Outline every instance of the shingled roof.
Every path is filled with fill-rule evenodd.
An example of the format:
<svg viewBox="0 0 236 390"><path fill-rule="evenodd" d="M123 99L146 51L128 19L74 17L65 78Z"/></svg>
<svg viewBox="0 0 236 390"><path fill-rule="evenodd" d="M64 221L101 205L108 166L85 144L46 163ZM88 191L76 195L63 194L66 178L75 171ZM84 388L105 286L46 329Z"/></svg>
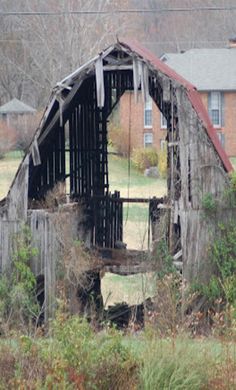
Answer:
<svg viewBox="0 0 236 390"><path fill-rule="evenodd" d="M32 107L17 99L18 98L13 98L12 100L5 104L1 106L0 107L0 114L24 114L33 113L37 111Z"/></svg>
<svg viewBox="0 0 236 390"><path fill-rule="evenodd" d="M236 48L222 48L212 49L206 48L204 49L192 49L182 53L166 53L161 58L166 64L186 79L196 86L199 91L229 91L236 90L236 74L235 70L236 66Z"/></svg>

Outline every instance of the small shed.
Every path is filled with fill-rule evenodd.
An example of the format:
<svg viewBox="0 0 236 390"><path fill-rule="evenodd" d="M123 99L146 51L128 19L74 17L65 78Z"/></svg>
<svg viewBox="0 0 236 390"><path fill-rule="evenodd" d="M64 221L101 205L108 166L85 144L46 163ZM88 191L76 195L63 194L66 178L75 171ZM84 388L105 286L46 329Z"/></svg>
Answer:
<svg viewBox="0 0 236 390"><path fill-rule="evenodd" d="M217 229L217 221L227 218L227 212L223 212L223 196L229 184L228 174L232 169L231 163L223 150L196 88L172 70L137 42L125 40L115 43L90 60L57 84L53 90L39 127L17 173L7 196L0 206L0 266L2 270L10 261L12 244L11 237L23 221L29 224L38 253L31 266L36 275L43 274L45 279L45 295L46 305L50 306L55 285L57 264L61 247L65 248L67 237L86 242L86 246L108 249L113 249L117 241L122 241L122 207L124 199L120 198L118 193L111 194L109 188L108 144L107 125L108 117L126 90L133 90L135 95L141 89L144 102L150 95L167 120L168 165L167 198L152 203L152 210L157 211L160 205L169 212L166 224L169 248L172 255L182 254L183 276L189 282L196 279L207 282L213 269L208 261L207 249L212 232ZM219 209L214 221L203 217L203 197L209 193L218 201ZM49 207L45 202L53 191L58 194Z"/></svg>
<svg viewBox="0 0 236 390"><path fill-rule="evenodd" d="M37 111L34 108L17 99L18 98L13 98L13 99L6 103L1 106L0 107L0 115L4 117L4 116L19 115L26 115L33 114Z"/></svg>
<svg viewBox="0 0 236 390"><path fill-rule="evenodd" d="M25 119L29 116L31 116L37 112L35 111L37 110L14 97L13 99L6 103L1 106L0 107L0 119L5 120L8 126L12 125L16 125L18 121L22 123L22 118L26 118Z"/></svg>

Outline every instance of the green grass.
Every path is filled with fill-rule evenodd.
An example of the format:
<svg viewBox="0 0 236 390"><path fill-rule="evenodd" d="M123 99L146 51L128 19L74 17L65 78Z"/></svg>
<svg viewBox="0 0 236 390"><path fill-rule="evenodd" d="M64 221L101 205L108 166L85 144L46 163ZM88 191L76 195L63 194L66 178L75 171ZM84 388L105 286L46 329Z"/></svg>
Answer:
<svg viewBox="0 0 236 390"><path fill-rule="evenodd" d="M5 157L5 158L0 160L0 199L1 199L7 195L10 186L15 175L22 158L22 156L21 152L17 151L10 151Z"/></svg>
<svg viewBox="0 0 236 390"><path fill-rule="evenodd" d="M143 302L147 298L155 294L155 279L152 273L143 275L141 274L126 276L122 276L109 273L106 273L105 277L102 280L102 293L105 305L108 306L123 301L131 304L135 304Z"/></svg>
<svg viewBox="0 0 236 390"><path fill-rule="evenodd" d="M15 161L20 162L24 155L24 152L19 150L13 150L9 152L8 152L4 158L4 160L9 161Z"/></svg>
<svg viewBox="0 0 236 390"><path fill-rule="evenodd" d="M109 165L110 181L110 185L112 186L116 185L124 186L128 180L129 176L129 165L128 160L117 156L110 155L109 158ZM130 169L130 186L137 186L135 185L145 186L155 182L157 180L152 178L146 177L139 172L138 170L133 167L132 163L131 162Z"/></svg>
<svg viewBox="0 0 236 390"><path fill-rule="evenodd" d="M155 196L163 196L166 192L166 180L146 177L131 165L130 166L130 171L129 173L128 160L123 158L112 155L110 155L108 165L109 163L109 182L111 191L117 190L121 190L121 196L126 197L130 196L131 197L145 197L147 198Z"/></svg>
<svg viewBox="0 0 236 390"><path fill-rule="evenodd" d="M147 222L148 220L148 214L149 208L148 204L143 205L131 204L125 204L123 208L123 217L125 221L127 217L129 221L136 222Z"/></svg>

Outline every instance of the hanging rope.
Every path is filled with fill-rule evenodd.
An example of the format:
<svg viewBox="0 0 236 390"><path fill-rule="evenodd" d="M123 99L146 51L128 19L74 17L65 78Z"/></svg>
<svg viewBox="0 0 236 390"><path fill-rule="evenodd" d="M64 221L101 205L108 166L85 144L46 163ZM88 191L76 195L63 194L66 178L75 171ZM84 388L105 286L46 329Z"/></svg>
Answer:
<svg viewBox="0 0 236 390"><path fill-rule="evenodd" d="M151 205L150 199L149 201L148 216L148 250L150 250L150 245L151 237L150 239L151 233L151 208L152 210Z"/></svg>
<svg viewBox="0 0 236 390"><path fill-rule="evenodd" d="M129 200L130 196L130 187L131 169L131 91L129 94L129 113L128 132L128 174L127 193L127 197ZM129 202L128 202L126 215L125 224L126 226L128 218L129 214Z"/></svg>

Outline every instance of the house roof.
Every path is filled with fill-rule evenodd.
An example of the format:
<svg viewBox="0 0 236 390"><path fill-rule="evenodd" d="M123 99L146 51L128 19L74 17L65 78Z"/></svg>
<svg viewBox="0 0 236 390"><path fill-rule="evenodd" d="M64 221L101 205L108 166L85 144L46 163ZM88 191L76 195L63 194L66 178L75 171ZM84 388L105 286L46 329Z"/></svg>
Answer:
<svg viewBox="0 0 236 390"><path fill-rule="evenodd" d="M208 48L206 49L192 49L182 53L166 53L161 58L166 64L197 87L198 90L203 91L229 91L236 90L236 74L235 70L236 64L236 48L222 48L212 49Z"/></svg>
<svg viewBox="0 0 236 390"><path fill-rule="evenodd" d="M182 75L178 74L175 70L171 69L167 64L163 62L159 59L151 52L135 41L126 40L121 43L124 45L130 47L130 49L138 54L153 65L155 68L174 80L186 88L189 99L197 114L204 124L209 137L213 144L222 161L225 168L228 172L232 171L233 169L232 165L227 155L220 142L216 132L213 127L206 109L196 88L188 81L184 79Z"/></svg>
<svg viewBox="0 0 236 390"><path fill-rule="evenodd" d="M13 98L12 100L5 104L1 106L0 107L0 114L22 114L33 113L37 111L32 107L24 103L16 98Z"/></svg>

